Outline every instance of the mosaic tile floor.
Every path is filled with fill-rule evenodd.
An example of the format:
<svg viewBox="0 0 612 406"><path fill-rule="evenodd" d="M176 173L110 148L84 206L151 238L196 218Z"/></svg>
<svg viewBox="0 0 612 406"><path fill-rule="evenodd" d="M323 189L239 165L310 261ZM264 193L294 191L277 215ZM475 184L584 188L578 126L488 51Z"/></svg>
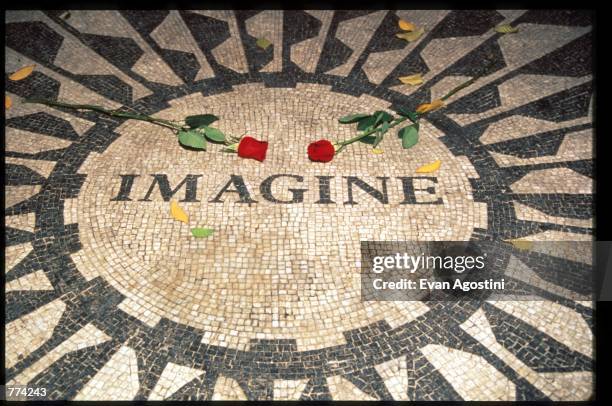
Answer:
<svg viewBox="0 0 612 406"><path fill-rule="evenodd" d="M361 240L481 240L590 241L593 229L592 21L588 12L506 10L492 11L90 11L10 11L6 13L5 86L14 106L6 110L5 195L6 247L6 382L46 388L50 399L109 400L130 399L577 400L593 395L593 305L550 283L540 283L536 268L512 255L538 287L538 300L467 302L364 302L360 300L359 245ZM309 162L305 146L319 138L344 139L355 130L336 121L347 113L415 106L440 96L481 69L484 58L495 60L481 78L423 121L418 145L406 152L391 135L381 143L382 155L371 154L371 146L356 143L328 164ZM107 118L93 113L20 103L21 98L33 96L117 108L178 120L193 114L212 113L220 116L219 129L234 135L248 134L271 143L265 163L218 152L217 145L204 152L187 151L171 140L171 132L148 123ZM415 168L439 158L444 164L434 179L416 179L413 204L401 205L405 190L398 177L413 177ZM168 200L174 192L194 224L215 228L213 237L194 240L187 225L171 219ZM400 17L425 28L425 35L410 43L395 37ZM400 83L398 77L422 72L426 83L414 87ZM8 80L10 73L35 63L33 75L21 81ZM347 195L347 177L353 176L369 184ZM493 28L508 22L520 30L515 34L498 34ZM267 192L261 182L275 174L282 175ZM273 44L264 50L255 44L263 36Z"/></svg>

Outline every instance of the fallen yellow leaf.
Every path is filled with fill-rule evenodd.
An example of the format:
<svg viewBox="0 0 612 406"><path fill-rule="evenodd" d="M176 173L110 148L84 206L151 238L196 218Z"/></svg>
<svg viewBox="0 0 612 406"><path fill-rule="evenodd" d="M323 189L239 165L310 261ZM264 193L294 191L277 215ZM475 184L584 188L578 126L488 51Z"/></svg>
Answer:
<svg viewBox="0 0 612 406"><path fill-rule="evenodd" d="M436 99L430 103L425 103L420 105L416 108L416 112L420 114L423 114L437 109L443 106L444 102L440 99Z"/></svg>
<svg viewBox="0 0 612 406"><path fill-rule="evenodd" d="M6 109L10 109L12 106L12 99L7 95L5 95L5 107Z"/></svg>
<svg viewBox="0 0 612 406"><path fill-rule="evenodd" d="M171 207L170 210L172 217L176 220L186 223L188 222L188 217L184 210L179 206L177 202L173 200L171 203Z"/></svg>
<svg viewBox="0 0 612 406"><path fill-rule="evenodd" d="M518 28L512 27L511 25L507 24L503 25L500 25L495 28L495 31L499 33L505 34L512 33L517 33L519 32Z"/></svg>
<svg viewBox="0 0 612 406"><path fill-rule="evenodd" d="M416 173L430 173L435 171L439 169L441 165L441 160L437 160L433 162L419 167L416 171Z"/></svg>
<svg viewBox="0 0 612 406"><path fill-rule="evenodd" d="M399 79L402 83L411 85L415 86L424 83L424 81L421 74L419 73L420 74L415 74L407 76L401 77Z"/></svg>
<svg viewBox="0 0 612 406"><path fill-rule="evenodd" d="M405 31L414 31L416 27L413 23L408 22L402 19L400 19L398 23L400 29L401 29Z"/></svg>
<svg viewBox="0 0 612 406"><path fill-rule="evenodd" d="M266 50L272 43L268 40L265 38L259 38L258 40L257 38L256 44L258 47L264 50Z"/></svg>
<svg viewBox="0 0 612 406"><path fill-rule="evenodd" d="M9 76L9 79L13 81L18 81L24 79L30 75L33 71L35 67L35 65L28 65L18 70Z"/></svg>
<svg viewBox="0 0 612 406"><path fill-rule="evenodd" d="M517 240L510 240L507 242L509 242L516 248L520 250L531 250L533 246L533 242L531 241Z"/></svg>
<svg viewBox="0 0 612 406"><path fill-rule="evenodd" d="M382 154L384 151L381 149L379 149L375 148L377 149L372 149L372 153L375 154Z"/></svg>
<svg viewBox="0 0 612 406"><path fill-rule="evenodd" d="M416 40L422 36L424 32L424 28L419 28L414 31L409 32L405 32L396 34L398 38L406 40L406 41L411 42Z"/></svg>

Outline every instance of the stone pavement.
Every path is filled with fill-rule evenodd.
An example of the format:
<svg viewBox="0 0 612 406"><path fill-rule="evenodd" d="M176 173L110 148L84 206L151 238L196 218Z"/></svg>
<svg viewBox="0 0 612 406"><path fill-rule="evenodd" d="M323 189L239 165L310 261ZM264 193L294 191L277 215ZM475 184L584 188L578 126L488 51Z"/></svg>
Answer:
<svg viewBox="0 0 612 406"><path fill-rule="evenodd" d="M49 399L102 400L153 399L226 399L569 400L588 399L593 393L593 304L539 278L536 265L522 261L519 252L508 258L531 279L515 282L537 287L538 297L531 301L409 302L363 302L360 295L360 241L503 240L590 241L593 233L593 92L591 15L583 11L486 10L364 11L84 11L7 11L5 85L13 104L6 112L5 191L6 353L5 371L8 384L45 388ZM336 120L347 114L416 106L439 97L478 72L486 58L493 59L484 76L422 121L418 145L405 151L393 133L380 144L383 154L372 154L369 144L353 144L328 164L308 161L306 146L317 139L348 139L356 130ZM195 114L215 113L220 130L236 136L245 134L270 142L267 159L259 162L220 152L221 146L209 144L207 152L182 149L169 130L148 123L104 117L95 113L20 103L27 96L116 108L176 120ZM415 169L438 158L443 165L436 175L414 180L410 205L399 177L415 177ZM423 36L410 43L396 37L400 17L426 29ZM163 185L190 215L189 225L171 219ZM357 177L386 196L356 186L350 197L347 177ZM36 70L24 80L12 81L7 76L32 63ZM425 81L420 87L403 84L397 78L421 72ZM189 232L194 225L215 229L213 236L196 240ZM520 32L502 35L493 28L508 22ZM555 257L560 267L590 261ZM272 175L289 175L276 178L268 193L262 185ZM249 203L245 203L233 187L245 187ZM272 45L263 50L255 41L265 37ZM232 187L215 199L232 178Z"/></svg>

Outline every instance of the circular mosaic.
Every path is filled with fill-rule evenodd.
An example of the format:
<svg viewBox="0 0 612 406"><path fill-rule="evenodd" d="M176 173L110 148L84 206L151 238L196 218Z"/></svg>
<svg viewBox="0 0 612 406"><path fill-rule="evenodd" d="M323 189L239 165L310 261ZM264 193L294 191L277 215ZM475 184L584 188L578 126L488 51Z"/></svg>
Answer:
<svg viewBox="0 0 612 406"><path fill-rule="evenodd" d="M373 155L366 144L341 154L329 165L307 162L304 151L313 137L330 134L341 139L353 136L354 126L342 126L336 119L348 112L388 108L388 102L372 98L359 98L330 92L328 86L302 85L295 89L270 89L257 84L240 86L232 92L204 98L200 93L171 101L171 106L156 115L177 120L190 114L207 112L230 118L221 122L220 129L229 134L252 134L271 143L265 164L222 153L187 151L174 141L170 132L150 124L127 122L114 130L121 136L102 153L91 156L78 171L87 175L79 196L71 204L77 215L84 262L123 294L157 315L204 330L218 331L217 337L228 337L229 345L246 344L253 338L296 338L307 349L344 342L343 331L378 321L382 315L405 323L422 313L426 307L421 303L405 303L399 311L396 304L362 302L360 292L359 243L365 240L469 240L474 228L486 228L486 205L473 201L469 180L476 172L466 159L456 158L438 138L441 134L432 126L424 123L420 143L407 155L393 138L382 144L384 156ZM192 199L186 190L177 190L174 199L189 200L181 204L190 216L190 225L173 220L156 177L164 177L172 189L192 176ZM444 168L434 176L413 177L414 169L436 159L444 160ZM215 236L205 240L192 238L189 229L197 224L215 227ZM122 182L130 174L134 182L117 202ZM356 186L365 181L379 192L370 194ZM231 192L244 183L248 193L243 196ZM329 199L320 198L329 189Z"/></svg>
<svg viewBox="0 0 612 406"><path fill-rule="evenodd" d="M6 182L7 264L7 383L46 387L51 399L312 399L485 400L586 399L592 394L592 302L576 299L581 286L555 286L532 259L511 248L504 250L502 261L524 271L510 285L536 294L535 301L363 302L360 295L360 241L509 240L589 241L592 233L592 127L591 16L584 12L486 11L70 11L69 18L62 12L15 11L7 14L6 90L15 103L7 112ZM309 162L305 147L315 139L345 139L355 135L355 128L336 121L345 114L417 107L481 72L480 60L493 55L496 61L475 84L422 121L419 144L406 151L391 132L373 155L371 145L356 143L326 164ZM199 152L182 149L170 131L147 123L103 117L94 113L22 104L19 99L32 96L104 106L177 120L193 114L211 113L222 117L217 126L231 136L247 134L271 143L264 163L220 152L219 144ZM536 254L537 260L588 273L588 257L561 258L555 251ZM426 34L411 44L395 36L400 18L424 27ZM189 216L187 225L170 218L170 200L176 200ZM12 82L7 76L29 63L37 66L26 80ZM421 72L426 82L418 87L403 85L397 78ZM443 163L436 173L420 175L414 169L438 159ZM213 236L196 240L189 232L192 227L213 227ZM499 24L513 24L520 32L506 35L494 31Z"/></svg>

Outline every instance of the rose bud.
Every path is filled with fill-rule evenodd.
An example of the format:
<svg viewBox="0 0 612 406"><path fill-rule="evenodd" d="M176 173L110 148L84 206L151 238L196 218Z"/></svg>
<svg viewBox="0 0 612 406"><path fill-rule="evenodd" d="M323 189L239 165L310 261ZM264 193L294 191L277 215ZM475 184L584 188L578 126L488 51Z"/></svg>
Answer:
<svg viewBox="0 0 612 406"><path fill-rule="evenodd" d="M310 160L318 162L328 162L332 160L336 151L334 145L330 141L322 139L309 144L307 151Z"/></svg>
<svg viewBox="0 0 612 406"><path fill-rule="evenodd" d="M243 158L250 158L255 159L259 161L264 161L265 159L268 147L268 142L264 141L260 141L252 137L246 136L240 142L238 146L237 151L238 155Z"/></svg>

